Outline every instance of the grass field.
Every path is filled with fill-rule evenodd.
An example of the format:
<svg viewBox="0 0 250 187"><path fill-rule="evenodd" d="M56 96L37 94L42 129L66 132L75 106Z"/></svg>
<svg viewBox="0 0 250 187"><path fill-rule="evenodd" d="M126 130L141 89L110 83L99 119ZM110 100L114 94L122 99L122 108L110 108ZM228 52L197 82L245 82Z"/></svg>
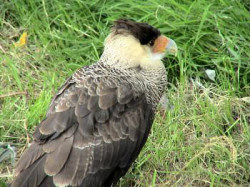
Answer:
<svg viewBox="0 0 250 187"><path fill-rule="evenodd" d="M169 83L166 92L169 101L167 111L158 111L148 142L130 171L120 182L119 186L246 186L250 186L250 61L250 3L246 0L237 1L229 0L202 0L198 1L186 0L156 0L140 1L130 0L122 1L86 0L62 1L28 0L18 1L0 0L0 142L8 142L17 148L17 159L31 141L34 128L44 117L51 99L61 84L76 70L83 66L91 64L98 60L103 48L103 41L113 21L119 18L128 18L149 23L160 29L162 33L175 40L179 48L178 58L170 57L164 61L168 74ZM13 168L9 161L0 163L0 186L12 180ZM21 47L15 47L14 42L17 42L23 32L28 32L28 41L26 45ZM211 80L204 71L209 70L215 70L215 81Z"/></svg>

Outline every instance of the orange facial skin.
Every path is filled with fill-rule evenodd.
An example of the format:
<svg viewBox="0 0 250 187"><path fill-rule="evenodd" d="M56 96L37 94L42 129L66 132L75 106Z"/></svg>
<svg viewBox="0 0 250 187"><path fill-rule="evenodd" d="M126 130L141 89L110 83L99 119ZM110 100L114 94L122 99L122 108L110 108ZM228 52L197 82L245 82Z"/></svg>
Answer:
<svg viewBox="0 0 250 187"><path fill-rule="evenodd" d="M152 52L155 53L164 53L166 50L166 48L169 42L169 39L166 37L162 35L158 37L155 41Z"/></svg>

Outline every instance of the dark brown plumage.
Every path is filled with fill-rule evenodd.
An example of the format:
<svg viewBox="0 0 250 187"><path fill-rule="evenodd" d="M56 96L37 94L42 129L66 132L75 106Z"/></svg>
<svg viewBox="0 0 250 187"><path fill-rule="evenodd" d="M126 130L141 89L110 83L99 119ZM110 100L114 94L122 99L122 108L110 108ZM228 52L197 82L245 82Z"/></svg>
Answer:
<svg viewBox="0 0 250 187"><path fill-rule="evenodd" d="M117 20L115 30L109 37L105 46L104 52L98 63L87 67L83 67L70 77L60 89L53 99L50 106L45 119L38 125L34 133L34 140L31 145L21 157L16 167L16 177L12 184L12 187L34 186L76 186L89 187L110 186L117 183L120 177L122 177L136 158L146 141L153 121L155 109L163 92L166 80L164 67L159 59L155 60L151 57L147 57L148 50L138 45L138 40L143 44L153 40L151 39L160 35L158 30L146 24L123 20ZM120 31L126 29L134 38L127 36L120 36L116 38ZM126 47L118 49L115 45L121 45ZM140 50L144 51L139 54L139 58L137 54ZM138 47L133 50L133 46Z"/></svg>
<svg viewBox="0 0 250 187"><path fill-rule="evenodd" d="M153 45L153 43L156 38L161 35L160 31L157 29L146 23L140 23L125 19L120 19L116 21L113 27L113 29L118 33L122 33L123 31L127 31L140 41L141 44L144 45L149 44L151 41Z"/></svg>

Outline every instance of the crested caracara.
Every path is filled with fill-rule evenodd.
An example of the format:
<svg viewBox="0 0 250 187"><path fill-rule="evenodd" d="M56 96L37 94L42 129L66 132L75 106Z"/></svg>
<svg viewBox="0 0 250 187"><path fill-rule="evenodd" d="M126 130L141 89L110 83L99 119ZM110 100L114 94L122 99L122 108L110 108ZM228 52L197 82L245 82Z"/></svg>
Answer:
<svg viewBox="0 0 250 187"><path fill-rule="evenodd" d="M82 68L75 72L65 83L54 97L47 112L46 118L36 127L31 145L22 156L17 164L15 171L16 176L11 187L29 187L42 186L46 187L59 186L72 186L93 187L110 186L116 183L126 172L138 155L146 141L153 122L156 107L164 91L166 80L166 71L161 60L166 53L177 54L177 47L174 41L162 35L159 30L145 23L140 23L128 20L120 19L115 22L110 33L105 40L103 53L97 63Z"/></svg>

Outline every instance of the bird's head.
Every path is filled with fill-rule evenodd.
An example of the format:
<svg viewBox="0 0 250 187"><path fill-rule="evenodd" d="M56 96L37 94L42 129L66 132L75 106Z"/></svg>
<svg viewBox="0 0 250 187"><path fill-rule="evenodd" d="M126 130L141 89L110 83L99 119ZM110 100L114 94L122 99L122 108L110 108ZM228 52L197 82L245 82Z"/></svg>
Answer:
<svg viewBox="0 0 250 187"><path fill-rule="evenodd" d="M115 21L110 33L105 40L105 44L104 51L102 57L106 59L106 62L112 65L118 65L130 68L139 66L143 68L153 68L158 65L162 64L161 60L166 54L170 54L177 55L177 46L175 42L171 39L161 34L159 30L146 23L141 23L123 19L118 19L120 20Z"/></svg>

